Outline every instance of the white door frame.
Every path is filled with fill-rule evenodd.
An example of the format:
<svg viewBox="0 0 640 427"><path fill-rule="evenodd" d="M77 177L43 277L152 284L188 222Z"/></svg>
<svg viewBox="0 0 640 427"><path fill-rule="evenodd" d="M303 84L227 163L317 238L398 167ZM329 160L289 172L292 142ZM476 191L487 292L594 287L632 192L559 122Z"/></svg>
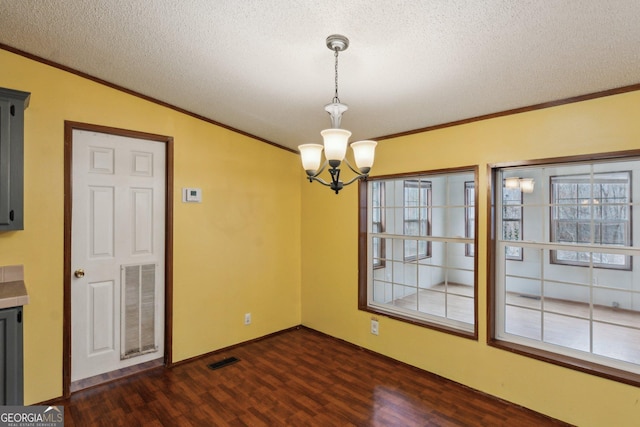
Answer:
<svg viewBox="0 0 640 427"><path fill-rule="evenodd" d="M173 137L103 126L69 121L65 121L64 148L64 251L63 342L63 397L69 397L71 393L71 271L71 252L72 176L73 161L72 157L73 139L73 130L84 130L153 141L165 143L166 151L165 237L165 260L164 337L164 367L172 366L172 330L173 260L173 218L172 214L173 186Z"/></svg>

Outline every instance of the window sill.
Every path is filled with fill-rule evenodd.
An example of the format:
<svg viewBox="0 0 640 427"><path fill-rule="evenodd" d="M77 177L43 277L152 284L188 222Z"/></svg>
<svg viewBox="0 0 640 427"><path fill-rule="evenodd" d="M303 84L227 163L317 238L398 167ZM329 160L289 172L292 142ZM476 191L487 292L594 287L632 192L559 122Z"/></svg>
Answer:
<svg viewBox="0 0 640 427"><path fill-rule="evenodd" d="M466 331L449 326L416 318L409 316L405 316L401 314L381 309L367 305L361 305L357 308L362 311L368 312L376 315L383 316L406 323L454 335L464 338L478 341L477 324L477 318L476 321L476 325L473 331Z"/></svg>

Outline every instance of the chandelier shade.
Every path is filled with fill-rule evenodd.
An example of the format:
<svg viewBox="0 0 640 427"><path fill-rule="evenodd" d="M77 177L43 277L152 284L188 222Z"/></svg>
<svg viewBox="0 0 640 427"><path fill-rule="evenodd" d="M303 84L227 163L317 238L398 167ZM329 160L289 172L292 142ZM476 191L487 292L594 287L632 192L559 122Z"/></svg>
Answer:
<svg viewBox="0 0 640 427"><path fill-rule="evenodd" d="M533 193L535 185L534 179L530 178L524 178L520 180L520 188L522 192L527 193Z"/></svg>
<svg viewBox="0 0 640 427"><path fill-rule="evenodd" d="M298 147L300 151L303 167L308 175L311 171L311 175L315 174L320 167L322 158L322 151L324 147L319 144L305 144Z"/></svg>
<svg viewBox="0 0 640 427"><path fill-rule="evenodd" d="M535 186L535 182L533 178L508 177L504 181L504 187L508 189L517 189L524 193L533 193Z"/></svg>
<svg viewBox="0 0 640 427"><path fill-rule="evenodd" d="M363 141L358 141L351 144L351 147L353 151L356 165L363 173L368 173L374 163L375 149L377 142L370 140L361 140Z"/></svg>
<svg viewBox="0 0 640 427"><path fill-rule="evenodd" d="M505 179L504 184L505 188L512 189L518 189L520 186L520 179L517 177L510 177Z"/></svg>
<svg viewBox="0 0 640 427"><path fill-rule="evenodd" d="M374 161L376 142L369 140L358 141L351 144L357 169L352 166L346 159L346 154L352 132L340 128L342 115L348 110L348 106L340 102L338 95L338 54L349 46L349 40L341 35L332 35L326 38L326 46L334 51L335 63L335 94L331 103L325 105L324 109L330 116L332 128L320 131L324 145L316 144L304 144L299 146L302 164L307 175L307 179L311 182L315 181L330 187L337 195L343 187L360 179L365 180L368 176ZM340 167L343 162L357 175L346 183L340 180ZM329 166L330 182L326 181L318 176ZM326 160L322 163L322 153L323 149Z"/></svg>
<svg viewBox="0 0 640 427"><path fill-rule="evenodd" d="M336 161L338 162L337 166L345 157L347 149L348 140L351 135L350 131L342 129L331 128L320 131L323 138L324 144L325 157L329 162Z"/></svg>

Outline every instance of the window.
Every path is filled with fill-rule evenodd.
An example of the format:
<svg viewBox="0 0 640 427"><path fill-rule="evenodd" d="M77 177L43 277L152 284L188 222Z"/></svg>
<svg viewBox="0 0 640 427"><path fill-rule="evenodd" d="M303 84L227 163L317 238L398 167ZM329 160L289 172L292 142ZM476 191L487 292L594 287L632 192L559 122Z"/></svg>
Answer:
<svg viewBox="0 0 640 427"><path fill-rule="evenodd" d="M373 232L378 234L383 233L385 228L384 213L384 185L379 181L371 182L372 230ZM385 256L385 245L384 239L378 238L374 238L372 241L372 260L374 268L383 268L385 264L384 260Z"/></svg>
<svg viewBox="0 0 640 427"><path fill-rule="evenodd" d="M492 166L492 250L490 258L489 303L490 344L543 360L640 386L640 353L636 344L640 341L640 281L634 269L633 257L640 255L640 247L635 245L633 221L638 216L633 207L634 192L640 190L640 150L632 157L610 153L600 160L596 157L569 159L563 158L562 163L528 161L524 166ZM508 176L535 181L535 188L510 196L503 182ZM519 204L520 225L514 227L510 221L517 216L510 208ZM513 258L511 248L516 248L522 256L519 261ZM517 229L520 237L517 243L511 238ZM519 203L511 203L515 196Z"/></svg>
<svg viewBox="0 0 640 427"><path fill-rule="evenodd" d="M523 194L520 188L511 188L503 187L502 220L503 240L522 240L522 208ZM517 246L506 246L505 250L507 259L514 260L523 260L523 255L522 248Z"/></svg>
<svg viewBox="0 0 640 427"><path fill-rule="evenodd" d="M557 242L583 244L590 243L605 245L630 246L630 195L631 171L612 173L598 173L593 175L557 176L551 177L551 201L552 205L551 228L551 240ZM552 263L588 266L591 261L596 268L607 268L630 269L630 257L619 254L593 253L576 251L558 250L551 252Z"/></svg>
<svg viewBox="0 0 640 427"><path fill-rule="evenodd" d="M412 180L404 180L404 196L403 201L404 207L403 211L404 219L404 235L411 236L426 236L430 235L431 223L430 217L431 193L432 186L430 181L410 179ZM431 256L431 245L429 241L421 240L405 240L404 245L404 258L408 261L426 258Z"/></svg>
<svg viewBox="0 0 640 427"><path fill-rule="evenodd" d="M364 310L467 337L476 338L476 286L475 257L466 255L465 248L471 245L475 254L475 229L471 236L467 236L468 218L476 218L475 186L471 186L471 200L465 192L465 182L473 184L477 173L475 169L464 168L430 173L371 178L360 184L360 229L359 308Z"/></svg>
<svg viewBox="0 0 640 427"><path fill-rule="evenodd" d="M473 238L475 235L475 183L472 181L468 181L464 183L465 199L465 238ZM471 257L475 256L474 245L472 244L465 244L465 256Z"/></svg>

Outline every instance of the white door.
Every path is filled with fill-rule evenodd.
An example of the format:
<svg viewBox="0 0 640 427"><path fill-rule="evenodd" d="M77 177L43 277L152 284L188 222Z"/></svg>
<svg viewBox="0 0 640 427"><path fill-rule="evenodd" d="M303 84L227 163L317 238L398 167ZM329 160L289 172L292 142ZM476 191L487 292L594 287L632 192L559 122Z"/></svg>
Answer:
<svg viewBox="0 0 640 427"><path fill-rule="evenodd" d="M72 155L71 296L71 382L164 357L164 345L165 175L165 144L147 140L83 130L72 130Z"/></svg>

